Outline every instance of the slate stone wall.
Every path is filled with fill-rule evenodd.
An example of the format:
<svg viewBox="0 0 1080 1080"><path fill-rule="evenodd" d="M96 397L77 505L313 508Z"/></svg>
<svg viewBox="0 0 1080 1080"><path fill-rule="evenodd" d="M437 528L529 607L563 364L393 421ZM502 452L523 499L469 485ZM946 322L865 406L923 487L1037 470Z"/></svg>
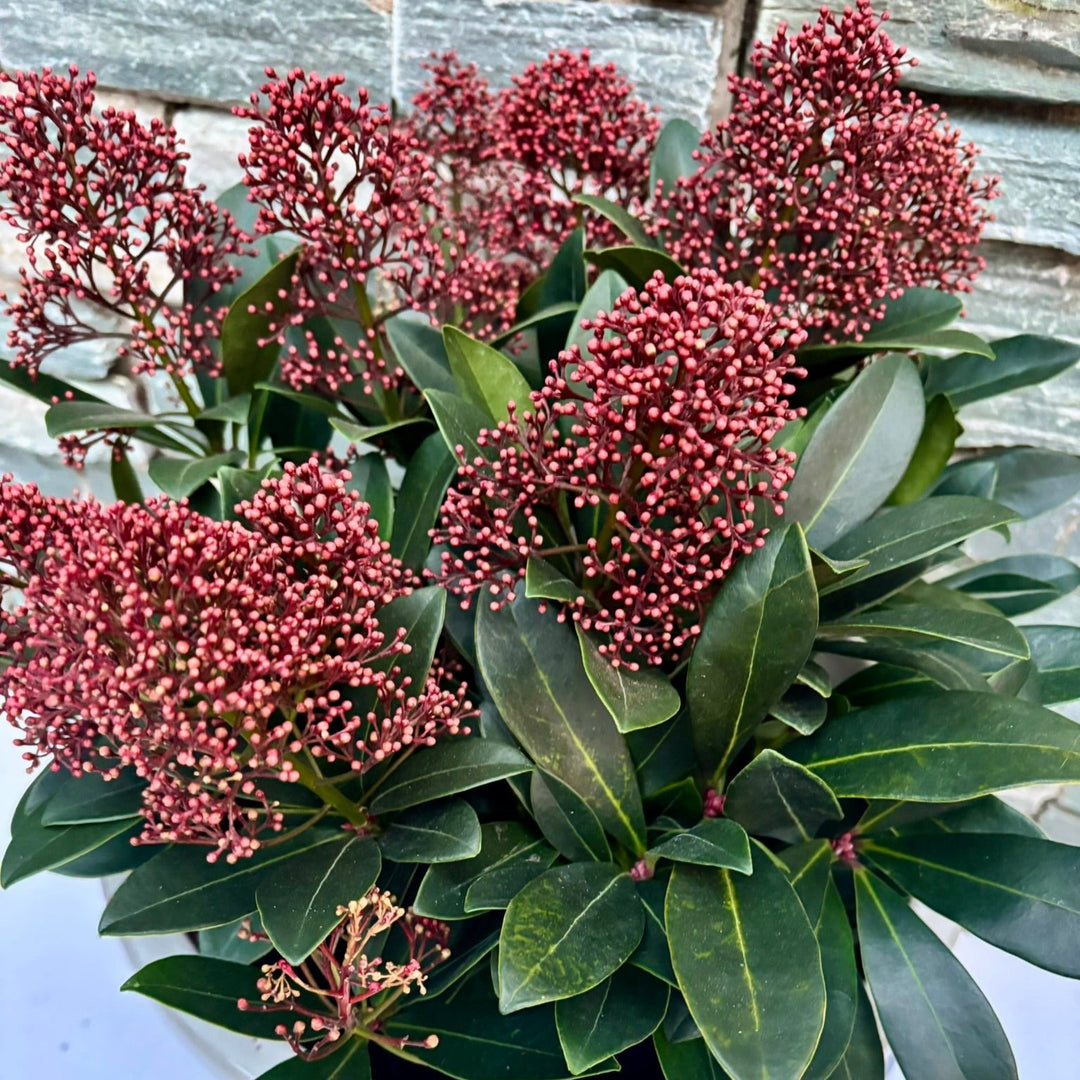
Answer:
<svg viewBox="0 0 1080 1080"><path fill-rule="evenodd" d="M374 97L407 101L422 78L418 63L432 50L455 49L499 84L515 69L555 48L590 47L597 58L617 61L666 116L682 116L702 126L720 116L726 104L725 81L747 40L771 34L782 18L796 24L815 17L820 0L318 0L51 0L0 0L0 67L78 66L95 71L114 99L172 120L189 146L191 176L215 192L237 180L234 156L244 144L244 126L227 113L228 105L246 97L268 65L345 72L350 82L368 85ZM889 33L921 59L906 80L927 97L941 102L962 131L983 147L983 167L1002 176L1002 197L983 252L989 265L968 305L970 327L993 337L1026 330L1080 339L1080 4L1077 0L892 0ZM967 445L1037 444L1080 453L1080 373L1072 372L1015 398L1004 411L997 402L969 408L964 416ZM0 471L15 465L23 474L29 454L39 475L56 471L55 484L71 487L71 474L59 472L54 449L40 430L40 416L25 402L0 390ZM114 397L130 392L102 354L77 353L65 361L66 374L108 378ZM0 231L0 291L16 281L18 244Z"/></svg>

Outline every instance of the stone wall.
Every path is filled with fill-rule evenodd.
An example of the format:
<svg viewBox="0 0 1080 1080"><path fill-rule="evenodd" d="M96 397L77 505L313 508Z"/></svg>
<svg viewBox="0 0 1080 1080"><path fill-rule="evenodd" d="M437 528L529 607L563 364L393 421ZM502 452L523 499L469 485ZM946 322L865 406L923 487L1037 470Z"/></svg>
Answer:
<svg viewBox="0 0 1080 1080"><path fill-rule="evenodd" d="M814 18L821 0L324 0L316 4L279 0L0 0L0 67L78 66L96 71L107 98L172 120L189 147L191 176L214 192L236 181L235 155L244 143L244 126L226 112L229 105L246 97L268 65L344 72L352 83L364 83L379 97L407 101L421 79L419 64L430 51L453 48L496 82L553 48L591 48L597 58L615 60L668 117L682 116L702 126L721 116L726 103L725 80L751 38L770 35L781 20L797 23ZM988 267L968 305L970 327L993 337L1027 331L1080 339L1080 203L1076 178L1080 170L1080 0L892 0L889 33L921 59L906 81L928 97L941 102L961 129L983 147L983 167L1002 176L1002 194L984 252ZM1080 371L1016 397L1004 411L995 402L969 408L964 415L966 445L1037 444L1080 453ZM0 471L12 467L70 489L72 474L59 472L54 449L40 427L40 411L0 390ZM67 361L67 373L111 379L110 394L121 399L129 391L100 354L81 354ZM0 291L16 281L17 246L9 234L0 233Z"/></svg>

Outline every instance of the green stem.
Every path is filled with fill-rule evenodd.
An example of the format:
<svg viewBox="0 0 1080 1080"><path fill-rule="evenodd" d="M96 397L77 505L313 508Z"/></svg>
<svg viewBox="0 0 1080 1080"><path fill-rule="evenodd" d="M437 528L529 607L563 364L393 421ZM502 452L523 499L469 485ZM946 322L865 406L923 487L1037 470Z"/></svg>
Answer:
<svg viewBox="0 0 1080 1080"><path fill-rule="evenodd" d="M300 783L319 797L328 806L336 810L349 822L359 828L364 828L369 824L367 814L323 777L313 756L306 748L301 754L290 755L290 760L298 772Z"/></svg>
<svg viewBox="0 0 1080 1080"><path fill-rule="evenodd" d="M369 339L373 354L379 361L386 361L384 355L367 292L363 285L358 284L354 290L362 324L366 330L373 331L373 336ZM380 383L374 381L373 390L384 416L389 423L402 419L401 403L396 394L386 392Z"/></svg>

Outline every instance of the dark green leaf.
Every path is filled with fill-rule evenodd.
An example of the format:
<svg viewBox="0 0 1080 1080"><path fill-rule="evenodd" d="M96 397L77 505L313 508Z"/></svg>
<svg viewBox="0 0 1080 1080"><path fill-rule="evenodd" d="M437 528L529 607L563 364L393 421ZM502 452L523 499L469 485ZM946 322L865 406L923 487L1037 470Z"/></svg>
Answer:
<svg viewBox="0 0 1080 1080"><path fill-rule="evenodd" d="M657 247L647 234L642 222L622 206L604 197L578 193L571 198L573 202L586 207L616 226L632 244L640 248L650 249Z"/></svg>
<svg viewBox="0 0 1080 1080"><path fill-rule="evenodd" d="M532 774L529 792L529 806L538 827L549 842L565 857L573 861L610 861L612 852L601 822L587 803L570 788L554 777L537 770Z"/></svg>
<svg viewBox="0 0 1080 1080"><path fill-rule="evenodd" d="M568 316L576 314L579 308L578 301L565 301L547 306L508 328L491 340L491 346L501 348L527 330L543 328L546 323L556 323L561 327L565 325ZM519 370L523 370L524 365L518 364Z"/></svg>
<svg viewBox="0 0 1080 1080"><path fill-rule="evenodd" d="M673 986L677 985L671 963L664 917L664 904L668 881L667 876L658 876L635 883L646 915L645 930L641 942L628 962L652 974L657 978Z"/></svg>
<svg viewBox="0 0 1080 1080"><path fill-rule="evenodd" d="M1044 704L1056 704L1080 699L1080 628L1072 626L1042 625L1022 627L1022 631L1029 645L1032 659L1038 671L1037 690L1038 700Z"/></svg>
<svg viewBox="0 0 1080 1080"><path fill-rule="evenodd" d="M976 494L993 500L1012 509L1027 520L1065 503L1080 490L1080 458L1060 452L1024 447L986 452L950 465L934 489L934 494Z"/></svg>
<svg viewBox="0 0 1080 1080"><path fill-rule="evenodd" d="M468 888L464 903L465 911L471 913L481 911L504 910L525 885L549 868L558 857L558 853L542 841L537 840L515 852L510 860L501 865L483 872Z"/></svg>
<svg viewBox="0 0 1080 1080"><path fill-rule="evenodd" d="M981 354L967 353L945 359L928 357L924 362L924 377L927 396L946 393L957 407L1042 382L1072 367L1080 357L1080 344L1047 337L1024 334L992 342L995 361L989 364Z"/></svg>
<svg viewBox="0 0 1080 1080"><path fill-rule="evenodd" d="M0 873L0 887L7 888L19 881L41 872L60 868L99 848L110 840L129 831L137 819L130 817L124 819L99 821L87 824L45 826L42 822L43 806L19 820L17 827L13 824L12 837L4 853Z"/></svg>
<svg viewBox="0 0 1080 1080"><path fill-rule="evenodd" d="M922 819L911 816L911 824L898 819L903 814L895 814L885 820L884 826L900 825L893 835L905 836L926 833L937 835L962 833L1003 834L1045 839L1045 835L1037 824L1025 815L994 796L984 796L962 804L943 804L936 814L934 804L897 804L910 810L921 809L927 813ZM869 832L874 826L859 824L860 832ZM867 814L880 803L873 801L868 805Z"/></svg>
<svg viewBox="0 0 1080 1080"><path fill-rule="evenodd" d="M457 925L465 928L461 935L453 936L451 957L439 965L429 977L425 985L426 993L423 997L428 1001L455 988L495 950L498 942L499 932L497 928L470 941L465 935L479 927L491 925L490 921L479 919Z"/></svg>
<svg viewBox="0 0 1080 1080"><path fill-rule="evenodd" d="M781 699L771 709L770 714L801 734L809 734L816 730L825 722L828 712L828 700L817 692L804 685L797 684L790 687Z"/></svg>
<svg viewBox="0 0 1080 1080"><path fill-rule="evenodd" d="M55 872L64 876L102 878L114 874L128 873L148 861L156 852L156 846L151 844L134 844L133 840L142 833L142 820L137 824L133 825L126 831L105 842L88 853L54 868Z"/></svg>
<svg viewBox="0 0 1080 1080"><path fill-rule="evenodd" d="M584 298L588 287L587 272L584 256L585 235L583 227L577 227L565 240L550 263L537 296L536 312L566 303L580 304ZM574 314L569 313L563 317L545 321L537 326L536 335L540 364L539 376L546 375L546 362L554 358L563 347L575 319ZM517 317L523 317L520 309Z"/></svg>
<svg viewBox="0 0 1080 1080"><path fill-rule="evenodd" d="M401 815L389 825L379 841L384 857L396 862L414 862L432 864L470 858L480 853L481 843L480 824L475 811L468 803L459 798L445 803L418 807Z"/></svg>
<svg viewBox="0 0 1080 1080"><path fill-rule="evenodd" d="M169 418L157 416L126 409L103 402L91 401L68 401L64 400L52 406L47 412L45 418L47 435L55 438L69 433L113 429L131 429L152 428L169 422Z"/></svg>
<svg viewBox="0 0 1080 1080"><path fill-rule="evenodd" d="M362 1039L346 1038L342 1047L326 1057L310 1062L295 1056L281 1063L260 1076L258 1080L371 1080L371 1069L368 1046Z"/></svg>
<svg viewBox="0 0 1080 1080"><path fill-rule="evenodd" d="M789 760L773 750L765 749L731 781L726 793L725 814L755 835L769 836L790 843L811 840L826 821L842 819L843 811L829 787L806 768Z"/></svg>
<svg viewBox="0 0 1080 1080"><path fill-rule="evenodd" d="M917 445L924 418L925 406L922 385L913 363L904 355L888 354L860 373L825 416L802 456L785 509L785 516L803 523L809 545L826 550L877 510L903 477Z"/></svg>
<svg viewBox="0 0 1080 1080"><path fill-rule="evenodd" d="M675 833L651 849L648 855L652 858L664 858L674 862L713 867L729 868L743 874L751 873L751 853L749 841L745 832L735 821L724 818L704 819L687 832Z"/></svg>
<svg viewBox="0 0 1080 1080"><path fill-rule="evenodd" d="M51 405L56 401L67 401L90 402L102 405L108 405L101 398L40 370L32 374L25 365L12 363L4 358L0 358L0 382L17 389L44 404Z"/></svg>
<svg viewBox="0 0 1080 1080"><path fill-rule="evenodd" d="M1031 554L1006 557L978 565L944 579L941 583L992 605L1006 615L1011 617L1034 610L1066 595L1080 586L1080 567L1067 559L1056 556Z"/></svg>
<svg viewBox="0 0 1080 1080"><path fill-rule="evenodd" d="M426 395L426 399L446 444L457 460L471 465L478 459L486 459L490 453L490 448L481 448L475 440L481 430L493 427L493 421L483 410L455 394L442 391L430 390Z"/></svg>
<svg viewBox="0 0 1080 1080"><path fill-rule="evenodd" d="M588 355L587 346L593 337L593 331L583 329L580 324L583 320L595 318L598 312L611 312L615 302L629 287L625 279L612 270L604 270L598 275L581 302L566 341L566 349L577 345L584 357Z"/></svg>
<svg viewBox="0 0 1080 1080"><path fill-rule="evenodd" d="M876 661L881 665L893 669L910 669L927 677L934 683L947 689L984 692L990 689L987 679L970 662L931 647L932 641L915 637L908 639L880 637L871 639L854 638L820 643L831 653Z"/></svg>
<svg viewBox="0 0 1080 1080"><path fill-rule="evenodd" d="M675 866L666 900L666 919L675 974L690 1011L709 1048L735 1080L767 1077L771 1080L795 1080L802 1076L817 1046L825 1017L826 996L819 949L814 933L795 891L764 850L754 845L752 875L680 865Z"/></svg>
<svg viewBox="0 0 1080 1080"><path fill-rule="evenodd" d="M165 494L175 499L185 498L214 477L222 466L234 465L243 460L243 456L238 450L195 459L179 459L158 456L152 459L149 466L149 476Z"/></svg>
<svg viewBox="0 0 1080 1080"><path fill-rule="evenodd" d="M563 575L547 560L531 555L526 562L525 595L531 599L551 599L570 602L575 601L583 592L578 585Z"/></svg>
<svg viewBox="0 0 1080 1080"><path fill-rule="evenodd" d="M457 394L458 388L451 373L442 334L425 319L416 319L409 313L389 318L384 324L387 337L396 359L414 385L422 391L437 390Z"/></svg>
<svg viewBox="0 0 1080 1080"><path fill-rule="evenodd" d="M198 934L198 947L200 955L241 964L250 964L266 955L274 947L268 938L261 935L262 928L258 915L254 913L221 927L200 930ZM254 941L249 936L239 937L242 930L246 935L253 933L258 935Z"/></svg>
<svg viewBox="0 0 1080 1080"><path fill-rule="evenodd" d="M559 1001L555 1008L556 1023L560 1042L568 1064L573 1074L579 1074L612 1056L649 1038L663 1020L667 1008L670 988L634 966L624 966L591 990L574 998Z"/></svg>
<svg viewBox="0 0 1080 1080"><path fill-rule="evenodd" d="M248 422L252 400L252 396L249 392L229 397L220 403L204 409L199 415L199 419L244 424Z"/></svg>
<svg viewBox="0 0 1080 1080"><path fill-rule="evenodd" d="M919 672L879 663L858 671L839 686L838 692L848 699L849 703L855 706L863 706L875 704L893 697L922 693L933 688L933 680Z"/></svg>
<svg viewBox="0 0 1080 1080"><path fill-rule="evenodd" d="M864 841L860 849L869 860L903 888L946 917L993 944L1046 969L1068 977L1080 977L1080 959L1074 946L1080 932L1080 848L1025 836L973 833L888 836Z"/></svg>
<svg viewBox="0 0 1080 1080"><path fill-rule="evenodd" d="M504 722L536 764L563 782L588 804L609 832L634 852L645 850L644 814L630 754L610 715L588 681L572 627L539 612L535 601L521 597L494 613L484 604L477 615L477 651L481 672Z"/></svg>
<svg viewBox="0 0 1080 1080"><path fill-rule="evenodd" d="M133 505L139 503L144 499L139 478L131 462L126 446L119 444L112 448L110 459L110 477L115 496L118 501Z"/></svg>
<svg viewBox="0 0 1080 1080"><path fill-rule="evenodd" d="M586 250L584 256L587 261L601 270L613 270L630 284L640 289L659 271L668 283L685 274L685 270L669 256L655 248L636 246L621 246L597 250Z"/></svg>
<svg viewBox="0 0 1080 1080"><path fill-rule="evenodd" d="M414 693L424 686L432 665L442 628L447 600L446 590L439 586L427 586L395 599L378 610L378 623L380 631L390 640L401 630L406 631L402 639L410 648L408 654L370 663L373 670L388 670L392 667L401 669L398 681L407 678Z"/></svg>
<svg viewBox="0 0 1080 1080"><path fill-rule="evenodd" d="M459 391L466 400L484 412L494 422L510 419L509 404L515 404L517 415L532 408L529 384L511 360L499 351L470 337L451 325L443 328L444 344L452 373Z"/></svg>
<svg viewBox="0 0 1080 1080"><path fill-rule="evenodd" d="M703 1039L698 1038L676 1042L670 1042L662 1029L654 1033L653 1042L665 1080L730 1080L729 1076L711 1054Z"/></svg>
<svg viewBox="0 0 1080 1080"><path fill-rule="evenodd" d="M995 694L950 691L911 696L856 710L834 719L813 735L787 744L784 751L826 781L837 796L937 802L959 801L997 790L1037 783L1080 782L1080 739L1076 724L1040 706Z"/></svg>
<svg viewBox="0 0 1080 1080"><path fill-rule="evenodd" d="M679 715L662 725L628 734L627 738L635 763L640 789L647 798L697 771L689 715L684 709Z"/></svg>
<svg viewBox="0 0 1080 1080"><path fill-rule="evenodd" d="M385 460L379 453L368 453L361 456L349 464L350 479L347 484L349 489L359 492L362 498L370 507L371 516L379 525L378 534L380 539L387 540L391 538L394 519L394 499L389 474Z"/></svg>
<svg viewBox="0 0 1080 1080"><path fill-rule="evenodd" d="M98 773L89 773L77 778L66 772L62 772L64 782L43 808L41 822L46 826L82 824L92 822L124 820L129 821L138 815L142 805L142 794L147 781L136 776L133 769L125 769L117 779L105 780Z"/></svg>
<svg viewBox="0 0 1080 1080"><path fill-rule="evenodd" d="M855 874L859 934L863 965L881 1024L904 1073L911 1077L932 1077L936 1080L1015 1080L1017 1074L1009 1044L991 1007L957 959L894 891L865 870Z"/></svg>
<svg viewBox="0 0 1080 1080"><path fill-rule="evenodd" d="M761 550L741 560L727 578L709 610L689 665L686 694L699 755L707 771L721 770L798 675L809 655L817 626L817 598L809 556L801 529L794 525L772 533Z"/></svg>
<svg viewBox="0 0 1080 1080"><path fill-rule="evenodd" d="M381 867L379 847L370 837L342 834L337 843L322 845L298 855L273 871L258 884L256 900L263 926L278 952L292 964L301 964L339 921L338 908L353 900L362 899L376 881Z"/></svg>
<svg viewBox="0 0 1080 1080"><path fill-rule="evenodd" d="M611 863L582 863L552 868L529 883L511 902L504 919L499 949L500 1012L509 1013L542 1003L575 996L593 988L621 966L639 944L644 930L644 912L630 876Z"/></svg>
<svg viewBox="0 0 1080 1080"><path fill-rule="evenodd" d="M409 462L397 500L397 511L391 539L391 550L409 569L417 569L423 565L431 546L429 532L436 524L446 491L456 472L458 463L440 433L436 432L426 438Z"/></svg>
<svg viewBox="0 0 1080 1080"><path fill-rule="evenodd" d="M282 845L261 849L252 856L228 865L223 859L213 864L206 862L206 849L196 846L169 846L133 872L119 887L106 906L99 925L99 933L112 936L185 932L226 925L256 910L256 890L277 868L298 855L318 846L339 843L341 832L311 829Z"/></svg>
<svg viewBox="0 0 1080 1080"><path fill-rule="evenodd" d="M373 813L380 814L412 807L528 771L533 766L522 754L510 746L476 738L462 738L439 741L435 746L419 749L395 771L373 800L370 808Z"/></svg>
<svg viewBox="0 0 1080 1080"><path fill-rule="evenodd" d="M250 500L260 488L262 481L277 471L278 465L274 460L257 469L241 469L223 465L219 470L218 479L221 491L222 517L227 520L234 519L234 512L236 504Z"/></svg>
<svg viewBox="0 0 1080 1080"><path fill-rule="evenodd" d="M658 185L662 183L662 194L670 196L680 178L693 175L699 167L693 156L700 143L701 134L693 124L683 119L675 118L665 123L657 140L650 165L649 186L651 193L656 194Z"/></svg>
<svg viewBox="0 0 1080 1080"><path fill-rule="evenodd" d="M596 693L611 714L619 731L624 733L657 725L673 717L681 707L680 696L665 676L648 670L631 671L624 665L615 668L599 651L597 644L578 627L578 637L585 671Z"/></svg>
<svg viewBox="0 0 1080 1080"><path fill-rule="evenodd" d="M346 418L334 415L329 422L332 428L352 443L361 443L370 441L381 435L407 427L430 422L423 417L412 417L371 426L360 424Z"/></svg>
<svg viewBox="0 0 1080 1080"><path fill-rule="evenodd" d="M860 981L857 987L857 997L855 1022L850 1043L844 1056L833 1074L834 1080L884 1080L885 1072L883 1051L870 1001Z"/></svg>
<svg viewBox="0 0 1080 1080"><path fill-rule="evenodd" d="M155 961L142 968L122 985L121 991L135 991L160 1003L208 1022L245 1035L269 1039L275 1038L275 1027L282 1021L279 1013L242 1010L237 1005L238 1000L246 999L258 1002L257 971L252 966L196 955L178 955Z"/></svg>
<svg viewBox="0 0 1080 1080"><path fill-rule="evenodd" d="M948 463L953 453L956 440L963 430L957 419L953 405L944 394L928 399L922 432L906 471L888 498L888 503L895 505L907 504L921 497L938 477Z"/></svg>

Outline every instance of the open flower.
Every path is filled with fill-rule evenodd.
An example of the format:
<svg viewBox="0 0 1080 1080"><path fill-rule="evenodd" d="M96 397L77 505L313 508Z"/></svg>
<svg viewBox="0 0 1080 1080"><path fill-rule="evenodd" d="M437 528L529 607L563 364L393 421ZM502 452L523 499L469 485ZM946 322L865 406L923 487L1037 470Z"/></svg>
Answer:
<svg viewBox="0 0 1080 1080"><path fill-rule="evenodd" d="M783 25L769 45L759 45L751 57L753 75L729 79L734 99L731 114L702 140L697 171L657 198L659 223L674 257L687 266L709 265L729 280L741 280L764 290L769 299L830 340L861 335L884 313L884 301L918 285L965 292L984 264L974 251L988 214L985 204L995 193L996 180L975 180L976 149L961 145L959 133L945 123L939 108L897 88L904 67L912 63L883 33L868 0L837 15L823 10L818 22L791 36Z"/></svg>
<svg viewBox="0 0 1080 1080"><path fill-rule="evenodd" d="M763 542L752 516L758 498L782 510L794 455L769 445L784 423L800 414L788 404L794 370L791 351L805 336L788 317L777 315L758 290L723 282L714 271L700 270L667 283L657 273L641 293L631 289L584 325L593 331L586 358L574 347L561 354L528 409L477 438L484 455L462 461L458 481L446 497L435 541L445 544L440 578L468 604L477 593L490 594L493 607L511 599L531 557L569 560L582 595L562 612L607 639L601 649L614 661L660 663L681 658L699 630L704 611L733 562ZM553 545L548 538L552 519L559 522L565 537Z"/></svg>
<svg viewBox="0 0 1080 1080"><path fill-rule="evenodd" d="M209 843L211 862L223 853L230 862L258 849L262 832L281 830L282 818L259 786L262 779L299 780L296 759L343 763L359 773L406 748L433 744L438 735L466 730L464 690L443 687L437 667L422 685L410 685L395 662L410 650L400 635L388 637L379 627L379 610L410 587L359 496L314 463L292 466L237 509L241 521L216 522L181 504L158 498L143 506L47 499L33 487L4 483L0 491L0 565L9 568L0 583L22 589L21 603L0 622L0 695L7 718L21 730L30 763L51 757L54 767L114 777L128 765L146 779L143 842Z"/></svg>

